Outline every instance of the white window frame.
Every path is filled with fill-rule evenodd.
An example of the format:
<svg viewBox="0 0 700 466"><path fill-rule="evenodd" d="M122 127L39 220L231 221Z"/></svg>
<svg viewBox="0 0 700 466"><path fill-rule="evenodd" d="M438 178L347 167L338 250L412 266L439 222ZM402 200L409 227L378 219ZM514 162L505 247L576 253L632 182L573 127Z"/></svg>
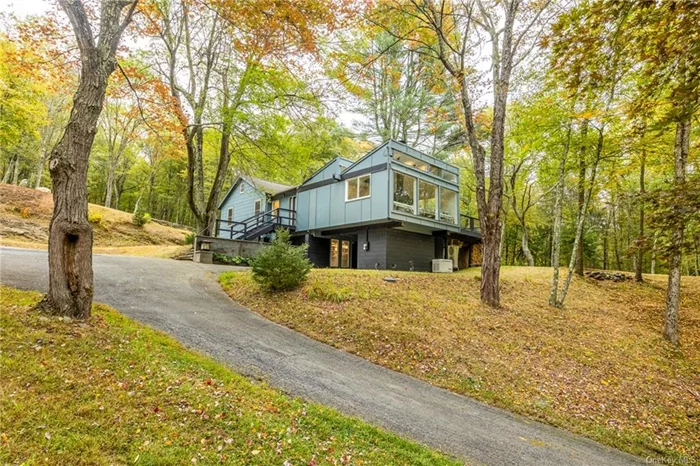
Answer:
<svg viewBox="0 0 700 466"><path fill-rule="evenodd" d="M294 221L296 220L297 200L297 196L295 195L296 196L291 196L289 200L289 207L291 220Z"/></svg>
<svg viewBox="0 0 700 466"><path fill-rule="evenodd" d="M239 188L239 193L244 193L244 187L245 183L243 182L241 182Z"/></svg>
<svg viewBox="0 0 700 466"><path fill-rule="evenodd" d="M345 202L350 202L365 199L371 197L372 189L372 177L370 172L369 174L357 176L346 180L345 185ZM349 199L349 191L348 186L349 188L349 182L353 180L358 180L357 187L357 193L359 196L359 190L360 184L359 180L365 177L369 177L369 194L365 196L353 198L354 199Z"/></svg>
<svg viewBox="0 0 700 466"><path fill-rule="evenodd" d="M409 174L399 171L394 170L392 177L392 188L391 201L392 211L396 212L400 214L409 215L416 215L417 207L418 188L419 178L413 175ZM413 201L412 206L412 212L409 213L395 208L396 182L396 175L398 174L413 179L413 192L411 195ZM409 204L401 204L406 206Z"/></svg>
<svg viewBox="0 0 700 466"><path fill-rule="evenodd" d="M233 207L229 207L227 210L227 221L232 222L233 220Z"/></svg>
<svg viewBox="0 0 700 466"><path fill-rule="evenodd" d="M262 203L261 199L257 199L254 204L254 215L258 215L258 214L262 213Z"/></svg>

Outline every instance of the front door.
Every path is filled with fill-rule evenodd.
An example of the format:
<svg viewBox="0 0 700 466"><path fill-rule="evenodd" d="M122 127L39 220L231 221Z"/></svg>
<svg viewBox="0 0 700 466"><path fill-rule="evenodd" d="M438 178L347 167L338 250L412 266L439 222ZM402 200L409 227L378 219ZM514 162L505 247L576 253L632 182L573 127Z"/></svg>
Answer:
<svg viewBox="0 0 700 466"><path fill-rule="evenodd" d="M280 201L278 200L273 200L272 203L272 211L271 215L273 219L276 219L277 218L279 213Z"/></svg>

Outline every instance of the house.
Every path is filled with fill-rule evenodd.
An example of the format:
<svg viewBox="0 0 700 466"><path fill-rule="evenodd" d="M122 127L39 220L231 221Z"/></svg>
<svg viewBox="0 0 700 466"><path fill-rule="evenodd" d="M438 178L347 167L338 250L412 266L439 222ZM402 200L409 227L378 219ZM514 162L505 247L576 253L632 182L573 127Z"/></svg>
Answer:
<svg viewBox="0 0 700 466"><path fill-rule="evenodd" d="M422 153L400 142L388 140L356 161L336 157L298 186L289 186L245 176L238 177L221 202L217 231L218 238L268 241L276 227L283 226L292 230L294 244L308 244L308 255L315 266L366 269L431 270L432 259L451 258L455 266L466 267L480 263L480 233L477 219L460 214L460 176L458 167Z"/></svg>

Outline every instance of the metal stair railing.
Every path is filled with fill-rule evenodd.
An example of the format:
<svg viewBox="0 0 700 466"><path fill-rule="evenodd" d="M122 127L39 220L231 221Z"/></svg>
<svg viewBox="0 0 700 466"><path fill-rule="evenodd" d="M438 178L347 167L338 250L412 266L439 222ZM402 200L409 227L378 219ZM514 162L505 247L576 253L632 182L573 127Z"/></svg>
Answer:
<svg viewBox="0 0 700 466"><path fill-rule="evenodd" d="M258 231L273 225L294 228L296 221L296 211L282 208L271 209L271 210L254 215L242 221L232 221L217 219L217 231L222 232L228 231L230 239L244 239Z"/></svg>

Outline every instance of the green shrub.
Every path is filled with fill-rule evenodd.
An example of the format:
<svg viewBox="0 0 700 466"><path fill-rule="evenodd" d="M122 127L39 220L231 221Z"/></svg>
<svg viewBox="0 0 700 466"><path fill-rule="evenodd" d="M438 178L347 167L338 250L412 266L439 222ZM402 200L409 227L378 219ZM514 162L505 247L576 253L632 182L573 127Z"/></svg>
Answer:
<svg viewBox="0 0 700 466"><path fill-rule="evenodd" d="M196 235L193 231L192 233L187 234L184 239L184 244L186 245L190 245L194 243L194 240Z"/></svg>
<svg viewBox="0 0 700 466"><path fill-rule="evenodd" d="M151 216L145 211L141 205L140 201L141 200L137 201L135 209L132 217L132 221L134 225L139 226L143 226L151 221Z"/></svg>
<svg viewBox="0 0 700 466"><path fill-rule="evenodd" d="M289 230L279 228L271 245L259 251L251 263L253 279L265 290L290 290L298 287L305 279L312 266L306 255L307 245L299 246L291 246Z"/></svg>
<svg viewBox="0 0 700 466"><path fill-rule="evenodd" d="M213 256L214 262L233 265L246 266L250 265L250 261L253 259L237 255L235 256L231 256L224 254L218 253L214 253Z"/></svg>

